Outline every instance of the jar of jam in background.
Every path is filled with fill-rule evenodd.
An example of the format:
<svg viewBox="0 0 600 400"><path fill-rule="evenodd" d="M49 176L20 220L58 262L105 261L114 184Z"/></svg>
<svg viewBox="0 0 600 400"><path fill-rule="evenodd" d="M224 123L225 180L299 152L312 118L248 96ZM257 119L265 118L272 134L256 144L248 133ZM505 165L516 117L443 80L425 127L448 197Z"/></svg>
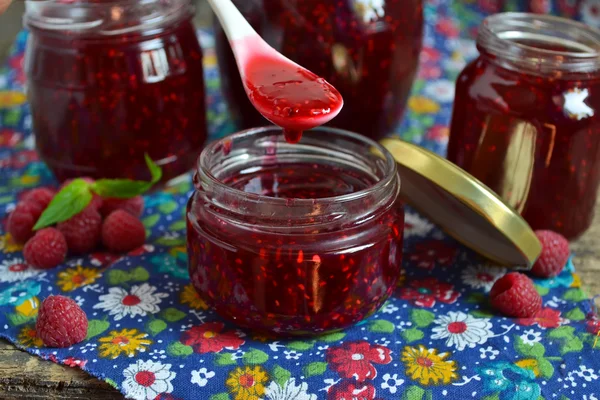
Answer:
<svg viewBox="0 0 600 400"><path fill-rule="evenodd" d="M288 144L284 140L279 127L267 127L243 131L213 143L204 149L199 159L195 180L196 189L187 206L187 242L191 280L203 300L223 317L243 327L285 335L312 334L342 329L375 313L393 292L401 272L404 208L398 199L400 182L395 161L387 150L364 136L330 128L319 128L305 132L299 144Z"/></svg>
<svg viewBox="0 0 600 400"><path fill-rule="evenodd" d="M552 16L521 13L501 13L486 18L479 29L477 41L480 56L466 67L458 77L447 157L490 187L519 212L534 229L552 229L571 239L578 237L590 226L600 182L600 32L580 23Z"/></svg>
<svg viewBox="0 0 600 400"><path fill-rule="evenodd" d="M400 121L415 75L422 43L423 19L422 0L386 0L372 1L328 0L234 0L234 3L259 34L272 46L289 58L324 78L340 91L344 99L344 106L341 112L329 125L358 132L374 139L378 139L392 132ZM229 43L220 26L216 20L216 48L223 91L231 114L238 127L242 129L265 125L266 121L252 106L245 93Z"/></svg>
<svg viewBox="0 0 600 400"><path fill-rule="evenodd" d="M144 159L145 152L162 167L164 182L191 169L207 137L202 57L202 51L192 22L193 8L188 0L150 0L142 2L131 0L107 1L86 1L37 0L28 2L24 21L30 32L25 64L28 94L37 149L41 157L60 181L82 175L97 178L150 179Z"/></svg>

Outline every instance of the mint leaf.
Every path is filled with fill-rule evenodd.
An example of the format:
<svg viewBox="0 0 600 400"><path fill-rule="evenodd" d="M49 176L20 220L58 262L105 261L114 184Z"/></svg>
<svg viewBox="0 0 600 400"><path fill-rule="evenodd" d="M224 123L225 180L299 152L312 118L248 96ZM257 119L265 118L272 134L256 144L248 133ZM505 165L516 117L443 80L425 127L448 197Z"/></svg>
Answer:
<svg viewBox="0 0 600 400"><path fill-rule="evenodd" d="M90 191L90 184L82 179L75 179L61 190L58 194L57 193L41 215L33 229L35 231L57 223L65 221L82 211L92 201L92 194Z"/></svg>
<svg viewBox="0 0 600 400"><path fill-rule="evenodd" d="M136 181L128 179L101 179L94 182L91 186L91 188L94 192L103 197L116 198L131 198L144 193L147 191L162 178L162 171L150 158L146 153L145 158L146 164L151 174L151 181Z"/></svg>

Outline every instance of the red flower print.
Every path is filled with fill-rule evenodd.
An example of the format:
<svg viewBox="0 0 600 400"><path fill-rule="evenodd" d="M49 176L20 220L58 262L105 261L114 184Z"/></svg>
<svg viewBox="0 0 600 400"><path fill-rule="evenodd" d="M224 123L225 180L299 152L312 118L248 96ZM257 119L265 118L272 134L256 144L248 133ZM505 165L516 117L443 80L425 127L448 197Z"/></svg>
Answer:
<svg viewBox="0 0 600 400"><path fill-rule="evenodd" d="M437 301L448 304L454 303L460 295L460 293L453 290L453 285L441 282L434 278L428 278L423 280L417 280L411 281L407 286L400 288L400 298L410 301L417 306L430 308L434 306Z"/></svg>
<svg viewBox="0 0 600 400"><path fill-rule="evenodd" d="M545 14L550 12L550 2L547 0L530 0L530 11L534 13Z"/></svg>
<svg viewBox="0 0 600 400"><path fill-rule="evenodd" d="M92 256L90 261L92 265L97 266L107 266L111 264L121 257L117 256L107 253L94 253L90 255Z"/></svg>
<svg viewBox="0 0 600 400"><path fill-rule="evenodd" d="M477 3L479 8L483 11L487 13L496 13L500 11L500 1L498 0L478 0Z"/></svg>
<svg viewBox="0 0 600 400"><path fill-rule="evenodd" d="M183 333L181 339L182 343L193 347L196 353L208 353L210 352L217 353L224 349L235 350L244 344L244 340L242 340L237 332L231 331L222 332L224 328L224 324L219 322L212 322L196 326Z"/></svg>
<svg viewBox="0 0 600 400"><path fill-rule="evenodd" d="M588 332L594 335L600 336L600 319L594 316L593 318L589 319L586 325L586 328Z"/></svg>
<svg viewBox="0 0 600 400"><path fill-rule="evenodd" d="M453 263L457 253L457 249L455 247L451 246L440 240L431 240L424 242L419 242L408 256L409 260L415 263L418 267L430 270L433 269L436 264L444 267L449 266Z"/></svg>
<svg viewBox="0 0 600 400"><path fill-rule="evenodd" d="M419 68L418 73L418 78L426 80L435 79L439 78L442 74L442 71L440 67L436 65L429 66L427 65L423 65Z"/></svg>
<svg viewBox="0 0 600 400"><path fill-rule="evenodd" d="M558 7L560 11L560 13L564 16L570 17L574 17L576 14L578 10L578 0L558 0Z"/></svg>
<svg viewBox="0 0 600 400"><path fill-rule="evenodd" d="M436 125L427 131L426 136L425 134L426 139L431 140L438 142L447 142L449 137L449 128L443 125Z"/></svg>
<svg viewBox="0 0 600 400"><path fill-rule="evenodd" d="M378 373L372 363L381 364L387 364L391 362L390 351L388 348L378 345L372 345L365 341L358 341L345 343L340 346L328 349L326 358L332 369L339 373L343 378L355 378L358 382L362 382L368 379L374 379Z"/></svg>
<svg viewBox="0 0 600 400"><path fill-rule="evenodd" d="M424 46L420 54L420 61L422 64L431 63L436 63L440 60L441 56L440 51L435 48L426 46Z"/></svg>
<svg viewBox="0 0 600 400"><path fill-rule="evenodd" d="M439 18L437 22L435 27L437 32L441 34L450 38L458 37L460 33L460 30L456 24L452 19L448 18Z"/></svg>
<svg viewBox="0 0 600 400"><path fill-rule="evenodd" d="M65 365L72 367L84 368L87 363L87 360L79 359L72 357L68 357L63 361Z"/></svg>
<svg viewBox="0 0 600 400"><path fill-rule="evenodd" d="M375 397L375 387L370 383L358 384L352 381L343 381L329 388L327 398L330 400L373 400Z"/></svg>
<svg viewBox="0 0 600 400"><path fill-rule="evenodd" d="M40 160L35 150L25 150L23 151L17 152L11 155L10 157L0 160L0 167L8 167L17 169L26 167L29 163Z"/></svg>
<svg viewBox="0 0 600 400"><path fill-rule="evenodd" d="M12 147L16 145L22 139L22 135L19 133L11 129L0 129L0 146Z"/></svg>
<svg viewBox="0 0 600 400"><path fill-rule="evenodd" d="M530 326L536 324L542 328L557 328L562 324L563 320L560 316L561 312L548 307L544 308L537 312L535 316L531 318L521 318L516 320L517 323L521 325Z"/></svg>
<svg viewBox="0 0 600 400"><path fill-rule="evenodd" d="M127 253L127 255L132 256L137 256L153 252L154 250L154 246L152 245L146 244L142 246Z"/></svg>

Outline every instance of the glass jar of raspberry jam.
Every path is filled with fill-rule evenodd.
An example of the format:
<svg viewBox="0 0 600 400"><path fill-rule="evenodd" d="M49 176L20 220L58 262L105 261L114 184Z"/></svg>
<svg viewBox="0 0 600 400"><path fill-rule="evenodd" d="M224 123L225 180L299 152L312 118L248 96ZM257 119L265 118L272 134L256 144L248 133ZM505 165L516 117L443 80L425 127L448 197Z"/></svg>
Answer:
<svg viewBox="0 0 600 400"><path fill-rule="evenodd" d="M38 152L59 180L85 175L97 178L116 178L149 179L149 174L144 159L145 152L163 168L163 180L167 181L191 169L207 136L205 113L202 51L192 22L193 8L188 0L150 0L141 2L133 0L106 1L80 0L28 0L24 21L30 32L26 58L27 89Z"/></svg>
<svg viewBox="0 0 600 400"><path fill-rule="evenodd" d="M223 317L245 328L284 335L316 334L341 329L361 320L375 312L393 292L401 272L404 208L398 199L400 182L395 161L387 150L363 136L345 131L328 128L319 128L305 132L299 144L286 144L280 128L269 127L243 131L211 144L202 151L194 181L197 188L187 205L187 242L191 280L203 299Z"/></svg>
<svg viewBox="0 0 600 400"><path fill-rule="evenodd" d="M479 29L477 41L480 56L466 67L458 77L447 157L498 193L506 202L520 212L533 229L552 229L571 239L578 237L590 226L600 181L600 32L580 23L551 16L522 13L501 13L486 18Z"/></svg>
<svg viewBox="0 0 600 400"><path fill-rule="evenodd" d="M235 5L263 38L273 47L289 58L331 83L343 96L344 106L340 114L327 125L351 130L375 139L379 139L392 131L400 121L415 75L422 43L423 19L423 0L380 0L376 1L352 0L278 0L260 1L234 0ZM216 48L224 94L233 118L241 129L264 125L266 121L253 107L246 96L230 46L218 22L215 22Z"/></svg>

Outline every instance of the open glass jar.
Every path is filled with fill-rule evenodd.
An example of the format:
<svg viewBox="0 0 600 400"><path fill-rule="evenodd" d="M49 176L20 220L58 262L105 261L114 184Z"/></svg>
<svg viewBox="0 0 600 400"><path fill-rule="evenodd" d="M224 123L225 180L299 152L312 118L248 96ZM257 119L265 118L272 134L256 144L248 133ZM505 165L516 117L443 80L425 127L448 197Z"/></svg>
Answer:
<svg viewBox="0 0 600 400"><path fill-rule="evenodd" d="M289 58L325 79L340 91L344 99L344 106L340 114L327 125L355 131L374 139L378 139L390 133L400 121L416 72L422 43L423 23L423 0L295 0L234 0L235 5L263 38L273 47ZM241 130L263 125L267 122L254 108L246 96L230 45L218 22L215 22L216 48L224 94L233 118Z"/></svg>
<svg viewBox="0 0 600 400"><path fill-rule="evenodd" d="M501 13L486 18L479 30L477 41L480 56L466 67L458 77L447 158L472 174L496 192L510 205L520 212L533 229L552 229L571 239L576 238L591 225L600 179L600 32L580 23L552 16L523 13Z"/></svg>
<svg viewBox="0 0 600 400"><path fill-rule="evenodd" d="M319 128L305 132L299 144L286 144L279 128L267 127L243 131L213 143L204 149L199 159L195 180L196 189L187 206L187 223L189 266L191 280L204 301L226 319L247 328L287 335L316 334L344 328L374 313L392 293L400 276L405 209L398 199L400 183L395 162L390 153L378 144L360 135L330 128Z"/></svg>
<svg viewBox="0 0 600 400"><path fill-rule="evenodd" d="M59 180L85 175L97 178L118 178L149 179L144 159L145 152L162 167L164 181L177 176L191 168L206 138L206 133L202 52L192 22L193 8L188 0L151 0L140 2L132 0L87 1L38 0L26 2L25 25L31 30L26 56L27 89L38 152Z"/></svg>

